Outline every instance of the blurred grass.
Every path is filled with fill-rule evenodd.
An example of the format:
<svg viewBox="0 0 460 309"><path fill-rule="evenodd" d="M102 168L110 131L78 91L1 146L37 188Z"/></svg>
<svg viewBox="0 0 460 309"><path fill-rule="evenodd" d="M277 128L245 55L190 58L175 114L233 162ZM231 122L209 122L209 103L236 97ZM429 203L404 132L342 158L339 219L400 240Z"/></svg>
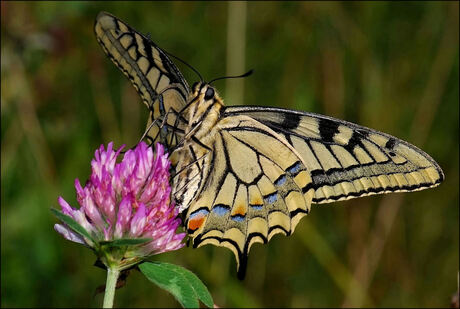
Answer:
<svg viewBox="0 0 460 309"><path fill-rule="evenodd" d="M56 197L61 195L76 205L73 181L77 177L84 182L90 171L89 162L96 147L114 140L116 144L134 145L143 131L147 114L132 86L105 56L95 40L92 28L96 14L103 9L121 18L143 33L149 33L157 44L195 66L206 79L256 69L252 77L216 83L228 105L277 106L321 113L359 123L400 137L422 148L441 164L447 179L439 188L414 193L369 197L315 208L290 238L275 237L268 246L257 245L251 251L247 278L242 283L236 279L234 260L229 250L207 246L196 250L188 248L158 256L160 260L181 264L194 272L205 281L219 306L264 307L351 306L404 307L447 307L456 288L459 263L459 164L459 91L458 2L263 2L240 3L202 2L103 2L1 2L1 307L61 307L66 306L99 307L102 301L101 295L92 296L96 288L105 281L104 271L92 266L94 258L90 251L65 241L53 229L54 220L48 208L57 206ZM132 272L125 287L117 292L115 305L121 307L173 307L178 305L171 296L153 286L138 273ZM179 64L189 83L195 82L196 76Z"/></svg>

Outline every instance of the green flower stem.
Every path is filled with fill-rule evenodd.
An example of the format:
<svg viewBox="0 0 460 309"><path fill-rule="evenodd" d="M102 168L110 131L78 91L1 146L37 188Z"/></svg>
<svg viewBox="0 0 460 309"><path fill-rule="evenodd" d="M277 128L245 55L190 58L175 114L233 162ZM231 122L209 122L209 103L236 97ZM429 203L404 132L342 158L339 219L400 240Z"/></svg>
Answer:
<svg viewBox="0 0 460 309"><path fill-rule="evenodd" d="M113 302L115 293L116 285L119 275L120 271L118 267L114 266L110 267L108 267L107 272L107 278L105 292L103 304L103 308L113 308Z"/></svg>

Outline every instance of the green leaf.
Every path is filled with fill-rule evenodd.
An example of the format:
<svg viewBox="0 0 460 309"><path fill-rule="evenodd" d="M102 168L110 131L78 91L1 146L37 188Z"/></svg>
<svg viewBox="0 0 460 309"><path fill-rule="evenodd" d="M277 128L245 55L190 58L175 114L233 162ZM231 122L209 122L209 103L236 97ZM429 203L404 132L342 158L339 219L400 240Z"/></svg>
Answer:
<svg viewBox="0 0 460 309"><path fill-rule="evenodd" d="M142 263L139 267L141 271L149 280L171 293L184 308L199 308L199 303L195 293L193 289L188 282L183 276L179 276L176 271L172 271L164 267L163 265L155 263Z"/></svg>
<svg viewBox="0 0 460 309"><path fill-rule="evenodd" d="M69 216L64 214L60 211L56 209L52 208L51 209L51 210L56 217L65 224L78 234L91 240L94 244L95 242L92 236L78 223L72 218Z"/></svg>
<svg viewBox="0 0 460 309"><path fill-rule="evenodd" d="M182 272L183 275L189 282L194 289L197 295L199 300L200 300L208 307L214 307L214 303L212 297L207 288L201 280L192 272L180 266L168 263L162 263L163 266L170 269L178 272Z"/></svg>
<svg viewBox="0 0 460 309"><path fill-rule="evenodd" d="M149 242L153 240L152 238L136 238L134 239L127 238L123 239L117 239L109 241L102 241L98 242L102 245L115 247L130 246L134 246L142 244Z"/></svg>
<svg viewBox="0 0 460 309"><path fill-rule="evenodd" d="M199 304L198 300L200 300L208 307L213 307L214 302L207 288L197 276L188 270L177 265L167 263L153 262L145 262L139 265L141 271L148 279L169 292L173 295L184 308L198 308Z"/></svg>

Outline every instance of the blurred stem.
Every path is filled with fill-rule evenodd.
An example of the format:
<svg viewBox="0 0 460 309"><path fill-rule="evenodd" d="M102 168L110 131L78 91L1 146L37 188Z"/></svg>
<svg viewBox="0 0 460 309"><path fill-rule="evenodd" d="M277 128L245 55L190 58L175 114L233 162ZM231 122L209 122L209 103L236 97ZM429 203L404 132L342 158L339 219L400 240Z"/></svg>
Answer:
<svg viewBox="0 0 460 309"><path fill-rule="evenodd" d="M105 141L115 140L120 140L121 134L116 115L114 104L109 95L109 83L107 73L104 69L101 62L96 62L90 67L89 76L91 80L91 84L94 88L92 91L96 111L96 115L100 125L102 134Z"/></svg>
<svg viewBox="0 0 460 309"><path fill-rule="evenodd" d="M247 9L247 5L246 1L230 1L228 4L227 38L227 57L226 61L227 65L226 72L227 76L240 74L244 73L245 69L246 36ZM228 105L242 104L244 96L244 78L240 78L236 79L227 79L226 82L225 95Z"/></svg>
<svg viewBox="0 0 460 309"><path fill-rule="evenodd" d="M355 292L354 296L365 300L366 307L367 306L373 307L374 305L372 300L358 281L354 278L352 274L337 256L313 224L312 221L305 225L305 229L303 233L299 233L298 235L306 247L311 251L323 268L327 270L331 277L339 288L345 293L351 288Z"/></svg>
<svg viewBox="0 0 460 309"><path fill-rule="evenodd" d="M10 53L7 49L5 59L8 58L9 65L12 69L9 78L11 84L18 89L21 89L19 93L13 93L9 99L17 104L17 110L20 111L17 116L22 127L22 131L18 128L18 132L23 132L30 146L31 157L35 158L37 165L37 171L39 175L45 182L54 184L55 178L55 165L52 154L37 112L37 105L39 105L39 100L37 96L36 89L33 87L34 79L28 75L20 54ZM10 145L5 143L4 135L2 135L2 163L4 158L4 146ZM14 133L5 136L11 137L20 141L20 136L15 136ZM2 65L2 91L4 89L3 74L3 62ZM4 105L4 96L2 92L2 109ZM11 127L16 129L16 125ZM4 167L2 164L2 173ZM5 57L2 54L2 59ZM9 141L9 137L6 141Z"/></svg>
<svg viewBox="0 0 460 309"><path fill-rule="evenodd" d="M117 267L112 266L108 268L107 273L107 278L105 292L103 304L103 308L113 308L113 303L116 285L120 272L119 268Z"/></svg>

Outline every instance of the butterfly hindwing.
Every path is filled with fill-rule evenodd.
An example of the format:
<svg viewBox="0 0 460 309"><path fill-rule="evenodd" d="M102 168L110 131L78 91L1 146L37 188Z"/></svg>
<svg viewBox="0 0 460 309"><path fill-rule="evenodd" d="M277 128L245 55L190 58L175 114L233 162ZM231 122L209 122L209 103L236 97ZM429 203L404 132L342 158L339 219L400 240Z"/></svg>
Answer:
<svg viewBox="0 0 460 309"><path fill-rule="evenodd" d="M224 118L215 129L211 158L208 163L209 167L202 190L188 210L186 225L195 247L207 244L228 247L236 256L240 277L244 274L247 255L253 243L266 243L276 234L290 235L301 218L309 212L313 191L310 175L302 160L293 148L268 127L246 116Z"/></svg>
<svg viewBox="0 0 460 309"><path fill-rule="evenodd" d="M97 39L105 52L121 71L126 75L140 95L143 101L150 110L149 126L151 122L161 117L161 119L169 112L164 132L160 140L168 146L176 144L178 139L177 134L183 133L185 118L179 112L186 104L189 94L189 87L182 75L163 50L157 46L148 38L138 32L125 23L109 13L101 12L97 16L94 28ZM162 122L158 121L148 133L155 140Z"/></svg>
<svg viewBox="0 0 460 309"><path fill-rule="evenodd" d="M383 193L420 190L438 185L444 178L443 172L436 162L427 154L411 144L384 133L341 120L315 114L275 108L247 107L226 107L225 115L246 115L266 125L285 138L296 150L304 160L307 168L311 175L315 193L312 203L325 203L374 194Z"/></svg>

